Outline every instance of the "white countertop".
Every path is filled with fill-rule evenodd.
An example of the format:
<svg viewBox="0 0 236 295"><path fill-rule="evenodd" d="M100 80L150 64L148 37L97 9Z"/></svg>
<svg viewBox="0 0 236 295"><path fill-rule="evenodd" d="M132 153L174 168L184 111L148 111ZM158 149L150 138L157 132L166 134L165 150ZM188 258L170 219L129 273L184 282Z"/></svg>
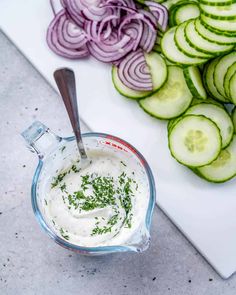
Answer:
<svg viewBox="0 0 236 295"><path fill-rule="evenodd" d="M236 295L236 275L226 281L222 280L189 243L159 209L155 208L152 230L152 241L150 249L142 254L119 254L95 258L79 256L58 246L43 233L36 221L31 208L30 195L31 180L37 163L37 157L26 149L20 133L36 119L41 121L59 135L67 136L72 133L63 105L60 99L54 91L7 39L0 33L0 116L1 120L0 131L1 136L0 153L1 160L0 173L0 294L5 295L23 294L78 295L127 295L132 294L139 295L182 295Z"/></svg>

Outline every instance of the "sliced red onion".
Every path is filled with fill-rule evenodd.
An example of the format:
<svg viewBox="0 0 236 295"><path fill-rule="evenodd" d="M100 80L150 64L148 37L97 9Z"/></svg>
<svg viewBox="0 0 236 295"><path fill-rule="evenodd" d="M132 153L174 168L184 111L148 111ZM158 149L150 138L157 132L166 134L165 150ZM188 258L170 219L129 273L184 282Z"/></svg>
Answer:
<svg viewBox="0 0 236 295"><path fill-rule="evenodd" d="M85 19L81 13L81 12L75 5L74 1L68 0L63 0L65 7L67 11L70 16L79 26L83 28L85 21Z"/></svg>
<svg viewBox="0 0 236 295"><path fill-rule="evenodd" d="M84 46L87 42L88 41L85 33L83 29L82 29L71 20L68 17L66 13L63 13L59 19L58 24L58 40L62 46L73 49L77 49Z"/></svg>
<svg viewBox="0 0 236 295"><path fill-rule="evenodd" d="M152 30L156 32L157 28L157 21L154 15L150 12L143 9L139 9L139 14L140 14L144 17L143 21L146 22L146 23Z"/></svg>
<svg viewBox="0 0 236 295"><path fill-rule="evenodd" d="M118 60L112 62L113 65L117 67L119 66L122 60L122 58Z"/></svg>
<svg viewBox="0 0 236 295"><path fill-rule="evenodd" d="M118 67L118 75L123 84L130 88L134 90L141 91L151 91L153 88L152 80L150 71L146 62L145 57L143 51L139 49L138 51L129 53L121 62Z"/></svg>
<svg viewBox="0 0 236 295"><path fill-rule="evenodd" d="M127 23L124 21L120 24L118 33L119 37L122 33L122 32L128 35L133 39L134 39L134 45L133 49L134 51L137 50L143 34L143 28L144 26L142 21L138 20L132 20L132 22Z"/></svg>
<svg viewBox="0 0 236 295"><path fill-rule="evenodd" d="M145 22L149 25L151 29L156 30L157 21L154 15L146 10L140 9L139 10L124 6L117 6L117 10L118 9L122 10L128 14L128 15L124 16L127 18L127 22L130 20L135 19L139 19ZM113 5L107 4L102 6L105 8L112 8L116 7Z"/></svg>
<svg viewBox="0 0 236 295"><path fill-rule="evenodd" d="M78 11L82 12L81 13L86 19L96 21L102 21L104 17L111 15L111 10L106 8L107 7L103 7L103 1L101 0L71 0L69 1L73 2L74 6L77 10Z"/></svg>
<svg viewBox="0 0 236 295"><path fill-rule="evenodd" d="M98 35L99 37L98 41L102 40L101 39L100 37L103 31L105 24L107 24L113 20L116 19L117 21L118 17L119 16L114 15L110 15L110 16L105 17L100 23L98 31Z"/></svg>
<svg viewBox="0 0 236 295"><path fill-rule="evenodd" d="M149 28L146 23L144 23L144 27L142 37L140 41L139 45L144 51L149 52L150 52L155 44L156 38L156 33L149 29Z"/></svg>
<svg viewBox="0 0 236 295"><path fill-rule="evenodd" d="M165 6L155 2L151 1L145 1L145 6L146 4L152 13L156 18L158 22L158 24L161 30L164 31L166 30L168 22L168 11L166 7Z"/></svg>
<svg viewBox="0 0 236 295"><path fill-rule="evenodd" d="M64 0L60 0L60 2L63 8L67 7L66 6L66 4Z"/></svg>
<svg viewBox="0 0 236 295"><path fill-rule="evenodd" d="M124 6L129 7L133 9L136 9L136 5L135 5L134 1L130 0L109 0L105 2L107 3L105 4L111 4L119 6Z"/></svg>
<svg viewBox="0 0 236 295"><path fill-rule="evenodd" d="M81 58L90 54L100 61L111 63L123 68L125 72L128 66L124 66L124 61L128 64L129 71L137 81L143 78L144 86L133 85L133 87L140 87L144 90L151 89L151 83L149 70L146 63L143 51L150 52L157 41L158 43L157 32L158 25L164 30L167 25L167 12L164 6L157 3L150 1L145 2L149 10L140 9L140 5L131 0L59 0L64 9L56 14L48 29L47 36L47 41L50 48L59 55L73 59ZM130 65L133 60L134 65Z"/></svg>
<svg viewBox="0 0 236 295"><path fill-rule="evenodd" d="M88 43L88 48L92 56L93 56L100 61L109 63L120 59L126 55L133 49L134 45L133 39L132 39L127 35L123 35L121 39L119 40L118 41L117 35L119 35L113 32L109 38L100 43L97 43L92 41Z"/></svg>
<svg viewBox="0 0 236 295"><path fill-rule="evenodd" d="M91 40L95 42L102 42L100 41L109 38L113 30L112 23L111 25L112 20L117 18L118 17L114 15L112 16L107 17L101 22L85 21L84 28L85 31L87 35L88 40Z"/></svg>
<svg viewBox="0 0 236 295"><path fill-rule="evenodd" d="M98 39L98 34L99 22L92 21L86 20L84 24L84 30L86 33L88 40L92 40L96 42Z"/></svg>
<svg viewBox="0 0 236 295"><path fill-rule="evenodd" d="M56 53L61 56L66 57L72 59L76 59L84 57L89 55L88 49L87 49L86 45L76 49L66 47L61 44L58 39L58 25L61 17L62 17L66 14L65 10L60 11L51 23L47 31L47 42L49 47Z"/></svg>
<svg viewBox="0 0 236 295"><path fill-rule="evenodd" d="M54 0L50 0L50 4L53 14L56 15L56 12L54 4Z"/></svg>
<svg viewBox="0 0 236 295"><path fill-rule="evenodd" d="M111 36L113 29L113 27L110 21L107 25L105 32L103 32L103 34L102 39L105 40ZM113 20L112 21L113 23Z"/></svg>

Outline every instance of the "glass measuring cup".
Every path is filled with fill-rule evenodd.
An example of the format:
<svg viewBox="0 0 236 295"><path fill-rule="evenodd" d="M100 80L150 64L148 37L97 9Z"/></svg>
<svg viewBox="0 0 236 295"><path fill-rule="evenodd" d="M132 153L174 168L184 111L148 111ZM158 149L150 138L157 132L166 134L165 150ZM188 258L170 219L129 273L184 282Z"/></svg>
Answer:
<svg viewBox="0 0 236 295"><path fill-rule="evenodd" d="M90 255L98 255L119 252L126 252L130 251L137 252L142 252L148 248L150 241L150 229L152 216L155 203L155 185L152 173L148 164L142 155L131 145L125 141L117 137L106 134L92 132L83 134L83 141L87 150L108 151L117 155L122 159L129 158L129 160L134 162L146 178L148 185L148 201L145 218L140 224L136 231L124 244L120 245L89 247L79 246L63 239L58 235L45 214L45 204L44 193L51 182L52 178L60 171L68 169L78 158L78 152L75 137L69 137L63 138L56 135L40 122L36 121L28 128L22 134L31 151L36 152L39 158L39 162L34 175L31 190L31 198L33 210L37 220L41 226L54 241L63 247L77 252L81 254Z"/></svg>

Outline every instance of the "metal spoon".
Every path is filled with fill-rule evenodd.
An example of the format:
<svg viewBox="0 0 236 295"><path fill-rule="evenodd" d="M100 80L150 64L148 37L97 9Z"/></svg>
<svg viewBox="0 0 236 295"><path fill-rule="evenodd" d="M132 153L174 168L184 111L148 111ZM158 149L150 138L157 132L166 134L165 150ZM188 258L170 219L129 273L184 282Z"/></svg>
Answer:
<svg viewBox="0 0 236 295"><path fill-rule="evenodd" d="M81 168L85 168L89 164L89 160L85 150L82 138L80 126L78 109L77 102L76 88L75 77L73 70L67 68L63 68L61 69L57 69L54 73L54 77L62 98L64 102L72 127L76 138L77 144L81 159Z"/></svg>

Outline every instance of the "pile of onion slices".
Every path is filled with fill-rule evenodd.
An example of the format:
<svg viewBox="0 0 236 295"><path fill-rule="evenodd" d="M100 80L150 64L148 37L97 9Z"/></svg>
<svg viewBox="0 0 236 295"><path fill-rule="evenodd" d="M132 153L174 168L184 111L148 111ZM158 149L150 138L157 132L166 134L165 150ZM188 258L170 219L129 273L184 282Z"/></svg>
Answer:
<svg viewBox="0 0 236 295"><path fill-rule="evenodd" d="M145 1L143 5L138 4L131 0L61 0L62 9L56 13L53 4L54 18L47 29L47 42L50 48L58 55L71 59L79 59L91 55L98 60L106 63L110 63L117 66L119 77L124 84L128 87L135 90L142 91L152 90L152 80L149 68L146 62L144 53L149 53L152 49L157 38L158 31L166 31L168 20L168 12L166 8L158 3L150 1Z"/></svg>

